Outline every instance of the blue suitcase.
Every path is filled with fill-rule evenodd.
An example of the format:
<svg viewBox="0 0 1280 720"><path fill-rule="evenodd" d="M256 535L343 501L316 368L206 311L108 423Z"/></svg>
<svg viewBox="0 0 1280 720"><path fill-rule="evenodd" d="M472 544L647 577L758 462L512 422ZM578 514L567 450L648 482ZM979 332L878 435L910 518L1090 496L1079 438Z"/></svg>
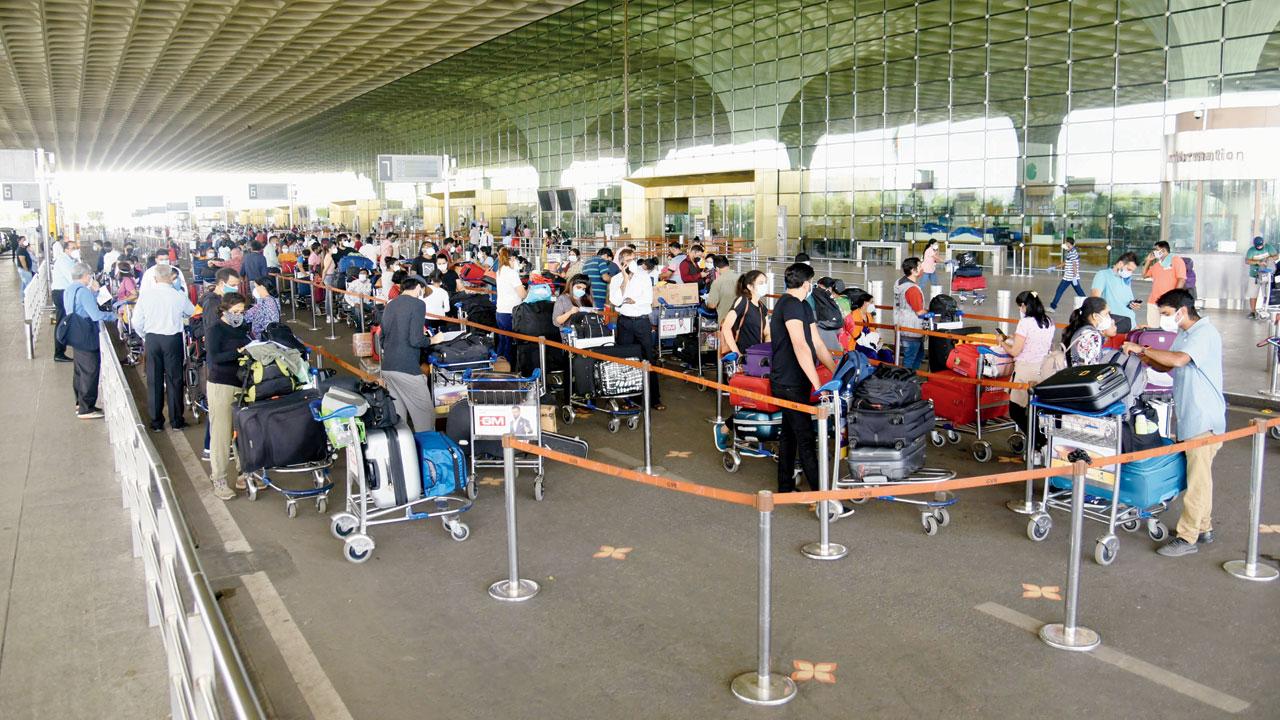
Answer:
<svg viewBox="0 0 1280 720"><path fill-rule="evenodd" d="M421 463L421 476L424 497L437 497L465 491L468 483L468 464L466 456L458 444L443 433L428 431L414 434Z"/></svg>
<svg viewBox="0 0 1280 720"><path fill-rule="evenodd" d="M763 442L776 441L780 439L781 417L781 412L769 413L755 410L741 409L735 412L731 420L740 439L753 439Z"/></svg>
<svg viewBox="0 0 1280 720"><path fill-rule="evenodd" d="M1124 505L1145 510L1173 499L1186 490L1186 453L1179 452L1124 464L1121 469L1119 502ZM1109 500L1111 496L1111 489L1086 483L1086 491L1090 495ZM1070 487L1069 478L1054 477L1052 483L1055 488L1066 489ZM1172 445L1172 440L1165 438L1162 445Z"/></svg>

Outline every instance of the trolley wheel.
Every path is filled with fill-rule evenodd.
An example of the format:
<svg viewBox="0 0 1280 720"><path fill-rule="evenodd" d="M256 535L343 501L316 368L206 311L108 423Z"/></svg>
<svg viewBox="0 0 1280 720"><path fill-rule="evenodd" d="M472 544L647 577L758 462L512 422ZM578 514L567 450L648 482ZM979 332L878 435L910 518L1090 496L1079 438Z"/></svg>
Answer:
<svg viewBox="0 0 1280 720"><path fill-rule="evenodd" d="M821 520L824 509L827 513L828 522L833 523L843 516L843 509L842 504L838 501L829 500L825 501L820 501L816 503L815 512L816 516Z"/></svg>
<svg viewBox="0 0 1280 720"><path fill-rule="evenodd" d="M1166 539L1170 534L1167 527L1159 520L1153 518L1147 520L1147 531L1148 535L1153 541L1160 542Z"/></svg>
<svg viewBox="0 0 1280 720"><path fill-rule="evenodd" d="M535 477L533 491L535 501L542 501L544 498L544 475L539 475Z"/></svg>
<svg viewBox="0 0 1280 720"><path fill-rule="evenodd" d="M1025 451L1027 447L1027 438L1022 432L1015 432L1008 438L1008 445L1011 451L1018 455L1022 455Z"/></svg>
<svg viewBox="0 0 1280 720"><path fill-rule="evenodd" d="M741 456L736 450L729 450L722 453L722 465L725 471L730 473L734 473L740 468L741 462Z"/></svg>
<svg viewBox="0 0 1280 720"><path fill-rule="evenodd" d="M1052 526L1052 519L1046 514L1038 514L1031 517L1028 522L1027 530L1027 534L1030 539L1035 542L1041 542L1048 536Z"/></svg>
<svg viewBox="0 0 1280 720"><path fill-rule="evenodd" d="M291 500L286 503L286 512L288 517L292 519L297 516L297 505L295 501Z"/></svg>
<svg viewBox="0 0 1280 720"><path fill-rule="evenodd" d="M317 511L320 514L324 514L327 510L328 505L328 501L327 496L323 496L318 497L315 502Z"/></svg>
<svg viewBox="0 0 1280 720"><path fill-rule="evenodd" d="M256 501L258 498L258 489L255 482L255 478L251 475L247 479L246 485L247 491L247 496L250 501Z"/></svg>
<svg viewBox="0 0 1280 720"><path fill-rule="evenodd" d="M464 523L455 521L449 529L450 535L452 539L458 542L464 541L468 538L470 533L469 526Z"/></svg>
<svg viewBox="0 0 1280 720"><path fill-rule="evenodd" d="M941 448L946 445L946 437L939 431L935 430L930 432L930 442L934 447Z"/></svg>
<svg viewBox="0 0 1280 720"><path fill-rule="evenodd" d="M466 485L466 495L469 500L475 500L478 495L478 486L472 477Z"/></svg>
<svg viewBox="0 0 1280 720"><path fill-rule="evenodd" d="M607 429L609 433L615 433L619 432L621 425L621 421L616 417L609 420L607 424Z"/></svg>
<svg viewBox="0 0 1280 720"><path fill-rule="evenodd" d="M954 430L947 430L946 435L947 441L953 444L958 444L960 440L960 436L958 432Z"/></svg>
<svg viewBox="0 0 1280 720"><path fill-rule="evenodd" d="M1113 563L1118 552L1118 540L1114 535L1109 535L1098 539L1095 545L1094 560L1098 565L1107 566Z"/></svg>
<svg viewBox="0 0 1280 720"><path fill-rule="evenodd" d="M1269 432L1270 437L1276 440L1280 440L1280 426L1276 426L1271 428Z"/></svg>
<svg viewBox="0 0 1280 720"><path fill-rule="evenodd" d="M1133 518L1120 524L1120 526L1124 531L1132 533L1137 531L1142 526L1141 519L1137 518Z"/></svg>
<svg viewBox="0 0 1280 720"><path fill-rule="evenodd" d="M924 533L928 536L933 536L937 534L940 526L939 521L931 514L924 514L922 517L922 524Z"/></svg>
<svg viewBox="0 0 1280 720"><path fill-rule="evenodd" d="M356 533L347 537L344 543L344 555L350 562L358 564L365 562L371 557L375 546L373 539L367 535Z"/></svg>
<svg viewBox="0 0 1280 720"><path fill-rule="evenodd" d="M639 427L640 423L640 416L630 416L626 422L628 429L634 431Z"/></svg>
<svg viewBox="0 0 1280 720"><path fill-rule="evenodd" d="M934 509L932 514L934 518L936 518L941 527L945 527L949 525L950 521L950 515L948 509L944 507Z"/></svg>
<svg viewBox="0 0 1280 720"><path fill-rule="evenodd" d="M352 534L359 526L358 518L354 515L350 513L342 512L334 515L331 519L331 532L335 538L341 540L346 538Z"/></svg>
<svg viewBox="0 0 1280 720"><path fill-rule="evenodd" d="M980 440L974 442L971 446L971 453L975 460L982 463L989 462L994 456L994 452L990 443Z"/></svg>
<svg viewBox="0 0 1280 720"><path fill-rule="evenodd" d="M564 406L561 411L561 418L566 425L572 425L576 418L576 414L570 406Z"/></svg>

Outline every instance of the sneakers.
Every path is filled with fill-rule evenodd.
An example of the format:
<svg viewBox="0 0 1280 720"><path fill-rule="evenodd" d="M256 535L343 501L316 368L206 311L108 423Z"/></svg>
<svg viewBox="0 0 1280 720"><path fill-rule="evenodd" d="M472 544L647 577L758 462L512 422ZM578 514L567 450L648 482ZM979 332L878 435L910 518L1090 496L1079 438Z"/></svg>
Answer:
<svg viewBox="0 0 1280 720"><path fill-rule="evenodd" d="M1161 547L1156 551L1159 555L1167 557L1179 557L1197 553L1198 549L1197 545L1186 541L1179 537L1175 537L1172 541Z"/></svg>
<svg viewBox="0 0 1280 720"><path fill-rule="evenodd" d="M77 412L76 418L80 419L96 419L104 417L104 412L96 408L94 408L87 412Z"/></svg>
<svg viewBox="0 0 1280 720"><path fill-rule="evenodd" d="M53 358L54 362L59 362L64 363L73 362L72 358L64 356L56 356L56 354Z"/></svg>
<svg viewBox="0 0 1280 720"><path fill-rule="evenodd" d="M215 483L213 486L213 494L218 498L225 501L233 499L237 496L236 492L224 483Z"/></svg>
<svg viewBox="0 0 1280 720"><path fill-rule="evenodd" d="M206 461L210 461L211 456L210 452L208 448L204 448L202 451L202 460Z"/></svg>
<svg viewBox="0 0 1280 720"><path fill-rule="evenodd" d="M1249 320L1254 320L1258 319L1258 316L1256 312L1250 312L1247 316L1248 321Z"/></svg>
<svg viewBox="0 0 1280 720"><path fill-rule="evenodd" d="M239 474L235 481L235 488L238 490L248 490L248 483L252 482L255 488L260 489L265 488L265 485L257 476L246 474Z"/></svg>

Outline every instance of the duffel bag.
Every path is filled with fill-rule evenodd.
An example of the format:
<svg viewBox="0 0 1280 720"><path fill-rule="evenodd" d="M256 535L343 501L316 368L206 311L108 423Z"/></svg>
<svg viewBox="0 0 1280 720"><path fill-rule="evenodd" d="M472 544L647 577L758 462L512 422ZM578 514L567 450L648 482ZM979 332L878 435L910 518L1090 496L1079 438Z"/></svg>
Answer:
<svg viewBox="0 0 1280 720"><path fill-rule="evenodd" d="M903 407L922 400L921 389L922 381L912 370L894 366L882 365L877 367L873 373L862 381L854 392L854 408L886 409Z"/></svg>
<svg viewBox="0 0 1280 720"><path fill-rule="evenodd" d="M260 362L247 354L240 357L240 374L243 392L242 398L245 403L252 403L289 394L299 387L300 383L283 360L267 363Z"/></svg>
<svg viewBox="0 0 1280 720"><path fill-rule="evenodd" d="M421 467L421 477L424 497L438 497L448 495L465 490L468 482L467 459L461 448L444 433L426 431L415 433Z"/></svg>
<svg viewBox="0 0 1280 720"><path fill-rule="evenodd" d="M310 408L311 402L322 398L317 390L305 390L284 397L238 406L234 415L235 444L242 472L253 472L267 468L277 468L324 460L328 452L325 432L321 424L315 421Z"/></svg>
<svg viewBox="0 0 1280 720"><path fill-rule="evenodd" d="M578 313L572 320L574 335L580 340L609 337L612 333L600 315L593 313Z"/></svg>
<svg viewBox="0 0 1280 720"><path fill-rule="evenodd" d="M474 333L469 332L451 340L433 345L429 348L429 354L439 364L447 366L462 365L473 363L485 363L489 361L491 354L491 347L486 339Z"/></svg>
<svg viewBox="0 0 1280 720"><path fill-rule="evenodd" d="M891 447L900 449L924 437L933 427L935 418L932 402L921 400L904 407L881 410L863 408L855 409L848 414L846 425L849 447Z"/></svg>
<svg viewBox="0 0 1280 720"><path fill-rule="evenodd" d="M383 386L373 383L363 383L359 388L358 392L362 395L368 405L368 409L362 416L362 420L367 430L391 428L399 424L400 420L394 401L390 393Z"/></svg>

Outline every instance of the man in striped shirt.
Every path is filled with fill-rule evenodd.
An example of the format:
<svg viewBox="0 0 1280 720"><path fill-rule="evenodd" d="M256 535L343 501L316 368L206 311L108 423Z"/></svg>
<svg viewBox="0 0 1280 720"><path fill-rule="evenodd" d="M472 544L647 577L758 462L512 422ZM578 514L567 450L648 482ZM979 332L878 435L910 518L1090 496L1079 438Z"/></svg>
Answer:
<svg viewBox="0 0 1280 720"><path fill-rule="evenodd" d="M1079 253L1075 246L1075 240L1069 237L1063 240L1061 247L1063 251L1063 261L1056 266L1063 270L1062 277L1050 306L1050 311L1056 311L1057 307L1062 296L1068 287L1073 288L1078 296L1084 297L1085 293L1080 282L1080 266Z"/></svg>

